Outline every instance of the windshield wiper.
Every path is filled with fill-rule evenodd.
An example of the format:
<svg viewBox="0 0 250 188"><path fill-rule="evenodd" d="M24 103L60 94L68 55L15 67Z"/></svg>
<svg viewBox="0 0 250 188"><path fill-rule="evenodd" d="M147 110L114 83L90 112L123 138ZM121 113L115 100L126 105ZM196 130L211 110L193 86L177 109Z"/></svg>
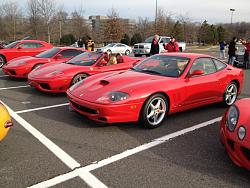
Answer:
<svg viewBox="0 0 250 188"><path fill-rule="evenodd" d="M158 72L153 70L140 70L140 72L151 73L160 75L162 74Z"/></svg>

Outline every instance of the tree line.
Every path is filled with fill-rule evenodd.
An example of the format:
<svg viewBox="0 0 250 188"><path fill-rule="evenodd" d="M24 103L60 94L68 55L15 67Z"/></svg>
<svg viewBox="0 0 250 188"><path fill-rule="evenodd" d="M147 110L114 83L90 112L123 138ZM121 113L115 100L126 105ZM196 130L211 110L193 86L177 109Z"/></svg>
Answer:
<svg viewBox="0 0 250 188"><path fill-rule="evenodd" d="M155 34L169 36L173 36L179 41L184 41L188 43L216 44L220 41L228 41L234 36L242 38L250 37L250 23L243 22L230 24L226 23L218 24L209 24L206 20L202 23L195 23L188 16L182 15L177 16L160 8L157 13L157 17L153 22L146 17L139 17L136 22L135 26L133 30L127 30L122 20L119 16L118 11L113 8L106 15L108 18L102 31L98 31L94 30L84 17L84 8L80 6L80 8L71 12L67 12L61 5L57 5L55 0L27 0L25 5L22 8L18 6L17 2L4 0L0 5L0 40L10 42L29 36L34 39L44 40L57 45L60 44L67 45L71 44L81 37L84 41L89 35L94 39L96 43L115 42L122 42L126 44L133 45L134 43L141 42L146 38Z"/></svg>

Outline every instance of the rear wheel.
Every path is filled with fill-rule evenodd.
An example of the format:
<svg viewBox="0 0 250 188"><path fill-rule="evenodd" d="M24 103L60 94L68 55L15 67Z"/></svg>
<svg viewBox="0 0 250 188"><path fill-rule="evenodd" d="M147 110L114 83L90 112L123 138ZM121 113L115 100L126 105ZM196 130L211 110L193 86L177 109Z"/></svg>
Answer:
<svg viewBox="0 0 250 188"><path fill-rule="evenodd" d="M165 96L161 94L156 94L147 99L147 100L144 105L140 115L140 122L147 128L154 128L159 127L162 123L167 113L168 113L169 105L167 101Z"/></svg>
<svg viewBox="0 0 250 188"><path fill-rule="evenodd" d="M224 90L223 103L226 106L231 106L236 100L238 95L238 91L237 84L234 82L230 82L225 91Z"/></svg>
<svg viewBox="0 0 250 188"><path fill-rule="evenodd" d="M78 74L72 79L71 86L75 84L89 76L90 75L88 75L84 73L80 73L82 74Z"/></svg>
<svg viewBox="0 0 250 188"><path fill-rule="evenodd" d="M6 65L6 60L4 56L2 55L0 55L0 68L2 68L5 63Z"/></svg>

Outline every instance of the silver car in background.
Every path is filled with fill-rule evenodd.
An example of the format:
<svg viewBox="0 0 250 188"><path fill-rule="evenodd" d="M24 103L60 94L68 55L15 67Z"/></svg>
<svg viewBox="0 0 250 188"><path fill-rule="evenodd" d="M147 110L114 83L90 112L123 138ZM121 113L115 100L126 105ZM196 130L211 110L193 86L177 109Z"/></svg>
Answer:
<svg viewBox="0 0 250 188"><path fill-rule="evenodd" d="M96 48L98 49L95 51L99 52L108 52L112 54L119 53L123 54L128 55L132 52L132 48L131 47L121 43L111 43L101 48Z"/></svg>

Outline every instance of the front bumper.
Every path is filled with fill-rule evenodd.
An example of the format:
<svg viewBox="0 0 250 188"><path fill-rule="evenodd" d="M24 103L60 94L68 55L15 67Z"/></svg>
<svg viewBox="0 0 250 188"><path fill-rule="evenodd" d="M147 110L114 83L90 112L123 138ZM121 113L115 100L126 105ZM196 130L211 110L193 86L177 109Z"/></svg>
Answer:
<svg viewBox="0 0 250 188"><path fill-rule="evenodd" d="M220 137L221 141L225 147L227 151L230 158L237 166L245 168L249 170L250 170L250 144L245 141L246 137L243 141L239 140L237 134L238 129L237 127L233 133L229 132L229 131L226 126L225 118L223 118L222 122L221 120Z"/></svg>
<svg viewBox="0 0 250 188"><path fill-rule="evenodd" d="M146 55L150 53L150 49L133 49L133 53L135 54L142 55Z"/></svg>
<svg viewBox="0 0 250 188"><path fill-rule="evenodd" d="M141 108L143 104L144 103L123 104L100 104L86 101L78 98L74 96L68 91L67 93L70 103L71 108L81 114L95 121L107 123L127 122L131 122L138 121L139 116Z"/></svg>
<svg viewBox="0 0 250 188"><path fill-rule="evenodd" d="M16 78L27 78L29 73L31 72L32 68L30 67L18 67L16 68L12 67L14 68L3 67L2 70L11 77Z"/></svg>

